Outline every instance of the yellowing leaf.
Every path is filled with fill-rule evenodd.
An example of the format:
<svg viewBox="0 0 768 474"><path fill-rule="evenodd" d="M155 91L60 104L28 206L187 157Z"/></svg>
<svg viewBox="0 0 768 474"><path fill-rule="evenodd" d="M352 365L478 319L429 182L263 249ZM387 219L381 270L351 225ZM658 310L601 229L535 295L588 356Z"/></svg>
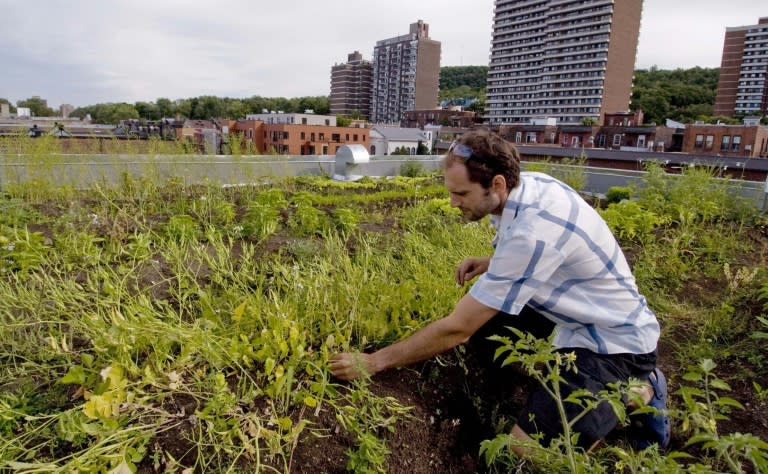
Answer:
<svg viewBox="0 0 768 474"><path fill-rule="evenodd" d="M304 399L304 404L309 407L311 408L315 408L317 406L318 402L315 398L310 396L306 396Z"/></svg>
<svg viewBox="0 0 768 474"><path fill-rule="evenodd" d="M291 419L287 417L282 417L278 419L278 425L281 429L286 431L290 430L293 424Z"/></svg>
<svg viewBox="0 0 768 474"><path fill-rule="evenodd" d="M246 302L244 302L238 306L234 311L233 318L234 321L238 322L241 320L245 310L246 306Z"/></svg>
<svg viewBox="0 0 768 474"><path fill-rule="evenodd" d="M108 399L100 395L92 395L88 401L83 405L83 411L86 416L92 419L109 418L112 413L112 404Z"/></svg>

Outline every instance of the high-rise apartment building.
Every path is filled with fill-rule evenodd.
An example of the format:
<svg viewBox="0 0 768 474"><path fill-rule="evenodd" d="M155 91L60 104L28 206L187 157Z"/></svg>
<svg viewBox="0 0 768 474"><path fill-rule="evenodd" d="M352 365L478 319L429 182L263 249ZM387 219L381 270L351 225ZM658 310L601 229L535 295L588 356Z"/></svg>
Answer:
<svg viewBox="0 0 768 474"><path fill-rule="evenodd" d="M587 117L600 122L604 114L625 111L629 108L642 9L642 0L496 0L486 99L486 120L492 125L527 122L533 118L554 117L561 124L578 124Z"/></svg>
<svg viewBox="0 0 768 474"><path fill-rule="evenodd" d="M343 64L334 65L331 69L331 79L330 110L331 114L356 115L367 120L370 116L370 108L372 89L372 65L370 61L364 60L360 52L356 51L348 55L348 61Z"/></svg>
<svg viewBox="0 0 768 474"><path fill-rule="evenodd" d="M714 115L719 116L750 115L763 115L768 113L768 17L761 17L756 25L752 25L726 28L717 93L714 108Z"/></svg>
<svg viewBox="0 0 768 474"><path fill-rule="evenodd" d="M429 25L420 20L410 25L409 34L383 40L377 42L373 54L373 87L371 103L371 121L381 123L400 123L406 110L427 109L435 108L437 104L439 83L441 43L429 38Z"/></svg>

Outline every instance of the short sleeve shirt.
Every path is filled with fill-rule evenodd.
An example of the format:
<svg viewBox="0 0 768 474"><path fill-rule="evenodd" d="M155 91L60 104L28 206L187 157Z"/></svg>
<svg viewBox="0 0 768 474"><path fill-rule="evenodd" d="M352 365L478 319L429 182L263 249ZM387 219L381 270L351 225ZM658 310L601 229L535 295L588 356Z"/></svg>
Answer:
<svg viewBox="0 0 768 474"><path fill-rule="evenodd" d="M634 277L617 241L601 216L571 188L554 178L544 174L523 172L518 186L510 192L502 214L491 219L496 231L493 243L495 249L487 272L481 275L469 291L472 296L484 305L516 316L527 304L557 324L554 346L564 348L584 348L600 354L632 353L641 354L652 352L656 347L660 330L658 320L637 288Z"/></svg>

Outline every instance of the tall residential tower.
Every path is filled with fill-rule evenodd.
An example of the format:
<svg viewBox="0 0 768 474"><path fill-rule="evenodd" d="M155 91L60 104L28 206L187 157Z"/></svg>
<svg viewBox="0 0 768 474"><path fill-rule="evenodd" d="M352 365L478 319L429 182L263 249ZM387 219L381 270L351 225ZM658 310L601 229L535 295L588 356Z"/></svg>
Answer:
<svg viewBox="0 0 768 474"><path fill-rule="evenodd" d="M496 0L486 100L486 119L492 125L527 122L534 118L554 117L560 124L580 124L586 117L601 122L604 113L628 111L629 106L641 18L642 0Z"/></svg>
<svg viewBox="0 0 768 474"><path fill-rule="evenodd" d="M369 119L372 88L372 65L370 61L363 60L360 52L349 53L347 63L334 65L331 70L330 114L357 115L365 120Z"/></svg>
<svg viewBox="0 0 768 474"><path fill-rule="evenodd" d="M717 93L714 108L714 116L755 115L763 115L768 114L768 17L761 17L756 25L733 27L726 28Z"/></svg>
<svg viewBox="0 0 768 474"><path fill-rule="evenodd" d="M381 123L400 123L405 112L409 110L435 108L437 104L439 81L441 43L429 38L429 25L420 20L410 25L409 34L383 40L377 42L373 54L373 87L371 103L371 121Z"/></svg>

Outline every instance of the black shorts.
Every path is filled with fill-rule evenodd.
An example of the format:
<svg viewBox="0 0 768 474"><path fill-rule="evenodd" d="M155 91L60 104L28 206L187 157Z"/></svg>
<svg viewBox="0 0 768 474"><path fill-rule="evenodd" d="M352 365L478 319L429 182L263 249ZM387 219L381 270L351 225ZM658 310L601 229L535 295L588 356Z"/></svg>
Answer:
<svg viewBox="0 0 768 474"><path fill-rule="evenodd" d="M646 354L616 354L604 355L580 348L564 348L561 352L575 352L577 372L563 371L561 374L566 381L560 384L561 398L565 400L571 392L580 389L586 389L595 394L607 388L607 384L620 381L625 382L632 378L645 380L655 367L656 361L656 351ZM541 442L545 445L562 433L562 422L555 402L543 387L539 387L529 394L526 405L518 417L517 423L521 429L531 436L538 433L542 436ZM514 334L505 327L510 326L532 334L537 337L544 338L550 335L555 325L543 315L526 306L520 315L498 314L479 330L473 337L476 343L492 334L497 334L514 338ZM616 427L618 420L609 404L604 401L575 423L573 430L579 433L578 445L588 449L595 441L603 438ZM584 409L576 404L565 403L565 411L569 420L580 414ZM498 344L475 344L491 358Z"/></svg>

